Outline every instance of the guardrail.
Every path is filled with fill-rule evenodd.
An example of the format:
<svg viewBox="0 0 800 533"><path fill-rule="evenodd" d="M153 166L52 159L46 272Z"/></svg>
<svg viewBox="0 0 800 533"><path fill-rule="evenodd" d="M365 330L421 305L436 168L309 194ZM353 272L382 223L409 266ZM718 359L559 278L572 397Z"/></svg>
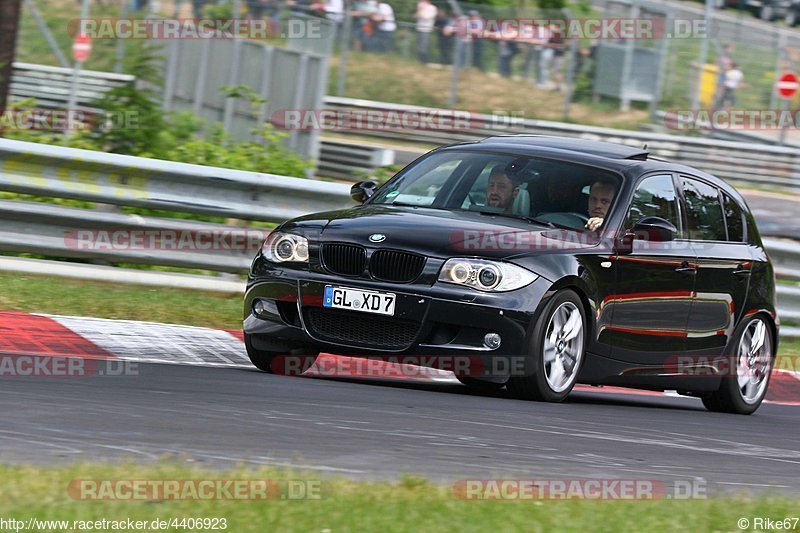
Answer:
<svg viewBox="0 0 800 533"><path fill-rule="evenodd" d="M280 221L312 212L340 208L350 205L349 185L282 176L209 167L0 139L0 190L126 206L141 207L256 221ZM47 256L116 263L134 263L202 269L220 272L241 273L246 271L254 253L268 231L262 227L241 227L228 224L214 224L174 218L161 218L63 206L50 203L0 200L0 251L33 253ZM800 279L800 243L771 238L763 240L781 278ZM800 322L800 287L778 284L779 314L785 321ZM178 241L172 249L160 245L169 235L171 239L191 238L194 245L184 249ZM785 328L785 332L800 336L800 328ZM122 243L115 242L114 235L121 231L125 237ZM160 243L152 248L145 245L153 237ZM133 238L145 239L138 245L130 245ZM215 244L197 246L198 242Z"/></svg>
<svg viewBox="0 0 800 533"><path fill-rule="evenodd" d="M236 273L246 272L258 248L269 233L269 229L203 223L189 220L159 218L66 207L48 203L0 200L0 251L37 254L53 257L85 259L113 263L136 263Z"/></svg>
<svg viewBox="0 0 800 533"><path fill-rule="evenodd" d="M262 221L281 221L311 212L340 208L349 203L349 187L342 184L143 158L9 140L0 140L0 190L118 205L140 207Z"/></svg>
<svg viewBox="0 0 800 533"><path fill-rule="evenodd" d="M393 141L399 140L437 146L454 142L470 141L494 135L515 134L535 134L564 136L613 142L640 147L646 144L651 156L689 165L716 175L731 182L800 190L800 149L676 135L613 129L550 121L482 114L468 113L467 127L459 129L408 128L396 129L364 129L354 132L360 136ZM328 96L325 100L326 108L351 114L373 112L378 116L387 116L391 113L430 111L452 115L453 111L390 103Z"/></svg>
<svg viewBox="0 0 800 533"><path fill-rule="evenodd" d="M19 62L14 62L10 87L10 94L12 98L17 99L34 98L39 106L50 108L66 108L68 102L73 72L72 68L67 68ZM115 88L134 83L136 78L131 75L87 70L82 70L77 93L78 106L82 109L94 110L96 101L101 98L109 91Z"/></svg>
<svg viewBox="0 0 800 533"><path fill-rule="evenodd" d="M395 163L395 151L389 148L372 146L359 142L322 138L320 142L320 155L315 175L355 181L361 179L359 175L367 174L380 167L392 165Z"/></svg>

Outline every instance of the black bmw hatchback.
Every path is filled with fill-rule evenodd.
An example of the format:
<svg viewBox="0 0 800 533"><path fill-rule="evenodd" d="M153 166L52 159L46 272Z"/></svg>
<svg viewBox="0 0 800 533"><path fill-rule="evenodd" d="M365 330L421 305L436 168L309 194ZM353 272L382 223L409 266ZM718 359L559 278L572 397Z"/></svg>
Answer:
<svg viewBox="0 0 800 533"><path fill-rule="evenodd" d="M650 158L645 150L609 143L541 136L501 136L439 148L414 161L381 187L366 181L352 187L352 196L360 205L342 210L312 214L285 222L270 235L252 264L244 305L244 328L247 351L254 366L269 372L284 372L288 356L312 359L320 352L403 361L401 357L419 357L420 363L452 370L464 384L485 389L506 387L517 398L561 402L577 383L675 391L700 398L709 410L748 414L756 411L766 393L778 343L774 274L753 218L740 194L722 180L695 169Z"/></svg>

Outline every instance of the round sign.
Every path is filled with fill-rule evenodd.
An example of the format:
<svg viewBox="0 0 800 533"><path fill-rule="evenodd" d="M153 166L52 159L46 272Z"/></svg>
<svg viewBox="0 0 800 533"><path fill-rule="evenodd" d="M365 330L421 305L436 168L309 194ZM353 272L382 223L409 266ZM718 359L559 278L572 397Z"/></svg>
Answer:
<svg viewBox="0 0 800 533"><path fill-rule="evenodd" d="M779 96L786 99L791 99L800 87L800 83L796 74L792 72L787 72L781 75L781 76L776 84L776 89Z"/></svg>
<svg viewBox="0 0 800 533"><path fill-rule="evenodd" d="M75 37L72 48L73 57L75 61L82 62L86 61L88 59L91 49L91 39L89 35L84 34L80 34Z"/></svg>

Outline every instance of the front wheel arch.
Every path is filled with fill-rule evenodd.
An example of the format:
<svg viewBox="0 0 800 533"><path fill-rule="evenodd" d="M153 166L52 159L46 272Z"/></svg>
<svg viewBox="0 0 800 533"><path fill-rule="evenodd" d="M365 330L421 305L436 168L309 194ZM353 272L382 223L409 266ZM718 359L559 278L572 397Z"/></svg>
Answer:
<svg viewBox="0 0 800 533"><path fill-rule="evenodd" d="M570 276L557 280L547 291L533 314L528 330L528 334L530 334L545 307L551 298L561 290L569 289L576 293L582 304L584 314L587 320L586 336L585 341L587 348L594 337L596 332L596 315L588 294L588 289L582 279L575 276ZM526 341L528 337L526 334Z"/></svg>
<svg viewBox="0 0 800 533"><path fill-rule="evenodd" d="M551 402L561 402L568 396L578 381L578 377L587 357L587 345L588 319L582 298L572 287L563 287L556 291L548 291L547 297L542 299L526 335L526 356L524 373L511 376L506 385L511 396L521 399ZM582 330L579 343L570 350L572 339L580 338L575 335L558 339L559 348L552 353L554 358L551 365L560 359L561 373L558 379L564 378L559 385L553 384L545 357L546 351L542 344L547 343L548 333L551 327L560 328L573 328L577 325L569 325L575 313L580 313L582 322ZM574 357L569 370L570 375L564 375L565 369L564 365L570 356ZM574 312L565 316L560 314L562 308L571 305ZM561 323L554 317L561 316ZM555 341L550 337L551 344ZM551 350L557 349L552 345Z"/></svg>

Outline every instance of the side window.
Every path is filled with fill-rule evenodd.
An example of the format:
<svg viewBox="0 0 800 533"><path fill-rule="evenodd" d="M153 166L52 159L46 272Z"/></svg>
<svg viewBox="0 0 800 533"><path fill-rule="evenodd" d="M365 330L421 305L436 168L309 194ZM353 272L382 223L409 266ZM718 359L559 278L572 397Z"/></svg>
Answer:
<svg viewBox="0 0 800 533"><path fill-rule="evenodd" d="M697 180L684 177L681 179L686 207L688 238L695 240L704 240L727 241L725 222L717 188Z"/></svg>
<svg viewBox="0 0 800 533"><path fill-rule="evenodd" d="M652 216L660 217L671 222L676 228L680 228L678 205L676 193L671 175L658 175L645 178L637 187L631 205L627 227L632 228L641 218Z"/></svg>
<svg viewBox="0 0 800 533"><path fill-rule="evenodd" d="M728 233L728 240L734 242L744 242L744 214L740 205L725 193L723 193L723 204Z"/></svg>

